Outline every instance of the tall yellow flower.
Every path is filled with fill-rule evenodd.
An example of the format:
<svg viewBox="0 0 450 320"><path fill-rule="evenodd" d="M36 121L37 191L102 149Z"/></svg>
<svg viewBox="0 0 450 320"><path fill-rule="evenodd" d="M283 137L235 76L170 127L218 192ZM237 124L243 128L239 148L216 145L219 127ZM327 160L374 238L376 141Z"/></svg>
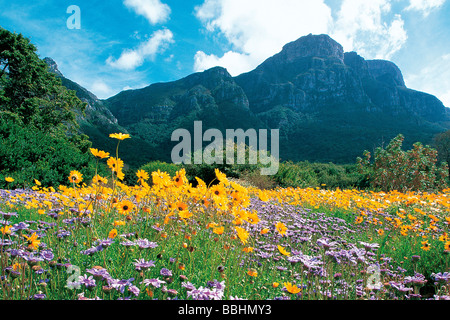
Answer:
<svg viewBox="0 0 450 320"><path fill-rule="evenodd" d="M114 172L120 172L123 167L123 161L119 158L111 157L107 160L107 164L110 169Z"/></svg>
<svg viewBox="0 0 450 320"><path fill-rule="evenodd" d="M119 140L123 140L131 137L130 136L129 134L118 133L114 133L109 135L110 138L114 138Z"/></svg>
<svg viewBox="0 0 450 320"><path fill-rule="evenodd" d="M108 158L110 154L107 152L93 148L90 148L91 153L96 157L101 159Z"/></svg>
<svg viewBox="0 0 450 320"><path fill-rule="evenodd" d="M7 177L6 176L5 181L10 182L14 182L14 179L11 177Z"/></svg>

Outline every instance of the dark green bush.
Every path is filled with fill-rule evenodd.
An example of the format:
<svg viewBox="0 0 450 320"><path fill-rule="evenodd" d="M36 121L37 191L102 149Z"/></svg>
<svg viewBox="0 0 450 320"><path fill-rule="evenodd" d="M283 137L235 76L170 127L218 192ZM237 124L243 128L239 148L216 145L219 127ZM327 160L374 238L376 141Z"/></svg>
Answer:
<svg viewBox="0 0 450 320"><path fill-rule="evenodd" d="M357 171L357 167L354 165L338 165L331 163L326 164L320 163L311 163L307 161L295 163L289 161L281 163L278 172L273 178L280 187L298 187L302 188L311 187L324 187L333 189L338 188L361 188L365 187L364 182L364 176Z"/></svg>
<svg viewBox="0 0 450 320"><path fill-rule="evenodd" d="M0 188L28 187L34 185L34 179L39 180L43 186L51 186L56 187L62 184L66 185L70 184L68 178L70 171L77 170L83 174L83 180L87 181L91 179L95 171L95 163L89 152L90 143L86 139L76 136L69 138L63 133L57 131L50 134L37 129L30 125L26 126L14 120L14 116L6 116L5 112L0 112L0 169L1 175L0 184ZM12 183L6 183L4 179L8 175L16 180Z"/></svg>

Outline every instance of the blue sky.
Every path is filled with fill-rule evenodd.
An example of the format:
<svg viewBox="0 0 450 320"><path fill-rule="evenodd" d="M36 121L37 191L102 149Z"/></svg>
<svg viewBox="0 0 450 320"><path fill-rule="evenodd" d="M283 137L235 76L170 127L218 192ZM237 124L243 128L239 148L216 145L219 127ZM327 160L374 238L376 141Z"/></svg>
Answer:
<svg viewBox="0 0 450 320"><path fill-rule="evenodd" d="M267 58L280 51L283 45L307 34L327 34L343 45L345 51L355 51L367 59L387 59L397 64L402 71L408 87L436 95L450 108L450 0L204 0L42 0L33 2L28 0L0 0L0 26L28 37L38 48L41 59L48 56L54 59L65 76L90 90L100 98L108 98L125 89L144 87L153 83L176 80L195 72L219 65L227 68L233 76L252 70ZM78 21L75 12L67 9L74 4L80 9L80 29L68 29L68 22Z"/></svg>

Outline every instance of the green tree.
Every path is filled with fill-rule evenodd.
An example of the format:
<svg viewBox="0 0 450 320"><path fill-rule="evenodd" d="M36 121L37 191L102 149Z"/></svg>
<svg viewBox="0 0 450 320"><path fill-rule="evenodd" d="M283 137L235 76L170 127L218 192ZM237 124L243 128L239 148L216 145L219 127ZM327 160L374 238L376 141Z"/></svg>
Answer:
<svg viewBox="0 0 450 320"><path fill-rule="evenodd" d="M386 191L398 190L403 192L411 190L420 191L426 191L432 189L442 189L447 187L447 183L446 179L448 167L444 162L440 167L436 166L437 158L437 151L429 146L424 146L419 142L415 143L410 151L403 151L402 148L404 138L401 134L390 141L389 145L385 149L380 147L376 149L373 162L371 162L371 154L367 151L364 152L364 158L358 157L357 163L360 173L365 174L371 186Z"/></svg>
<svg viewBox="0 0 450 320"><path fill-rule="evenodd" d="M439 134L435 136L434 140L433 138L433 143L438 152L438 161L442 162L446 162L449 167L448 174L449 180L450 178L450 130L447 131Z"/></svg>
<svg viewBox="0 0 450 320"><path fill-rule="evenodd" d="M91 156L89 154L90 143L87 136L78 134L77 113L84 112L85 104L77 98L74 91L67 90L56 76L49 71L46 63L38 57L36 47L26 38L20 34L12 33L0 27L0 171L1 175L12 175L17 177L15 184L24 186L29 178L41 179L49 186L66 182L70 170L80 170L88 174ZM4 187L2 180L0 187Z"/></svg>
<svg viewBox="0 0 450 320"><path fill-rule="evenodd" d="M29 40L20 34L12 33L0 27L0 111L9 111L17 114L24 125L32 125L41 130L56 130L61 128L70 129L73 133L77 126L76 121L76 111L83 111L86 105L76 97L74 91L67 90L56 76L48 71L47 64L36 55L37 48Z"/></svg>

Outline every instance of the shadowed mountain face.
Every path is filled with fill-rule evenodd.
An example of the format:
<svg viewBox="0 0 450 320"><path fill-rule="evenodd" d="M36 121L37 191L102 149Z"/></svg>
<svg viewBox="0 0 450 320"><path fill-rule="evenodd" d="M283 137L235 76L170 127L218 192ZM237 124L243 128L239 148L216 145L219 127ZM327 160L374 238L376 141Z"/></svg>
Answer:
<svg viewBox="0 0 450 320"><path fill-rule="evenodd" d="M135 163L142 163L156 158L170 162L170 151L177 142L170 142L171 134L176 128L185 128L192 132L194 120L203 121L203 129L216 128L223 132L227 129L280 129L280 155L282 160L302 160L343 163L354 163L356 158L366 149L371 151L401 133L405 136L405 148L416 142L430 143L434 135L450 127L450 113L436 97L406 88L400 69L393 63L382 60L366 60L354 52L344 53L342 46L326 35L308 35L285 45L281 52L267 59L253 71L233 77L224 68L216 67L173 82L154 84L142 89L125 91L104 101L95 100L100 106L87 113L86 119L96 128L95 120L103 117L124 128L136 139L149 146L145 151L140 150L123 157ZM95 145L97 140L91 137Z"/></svg>

